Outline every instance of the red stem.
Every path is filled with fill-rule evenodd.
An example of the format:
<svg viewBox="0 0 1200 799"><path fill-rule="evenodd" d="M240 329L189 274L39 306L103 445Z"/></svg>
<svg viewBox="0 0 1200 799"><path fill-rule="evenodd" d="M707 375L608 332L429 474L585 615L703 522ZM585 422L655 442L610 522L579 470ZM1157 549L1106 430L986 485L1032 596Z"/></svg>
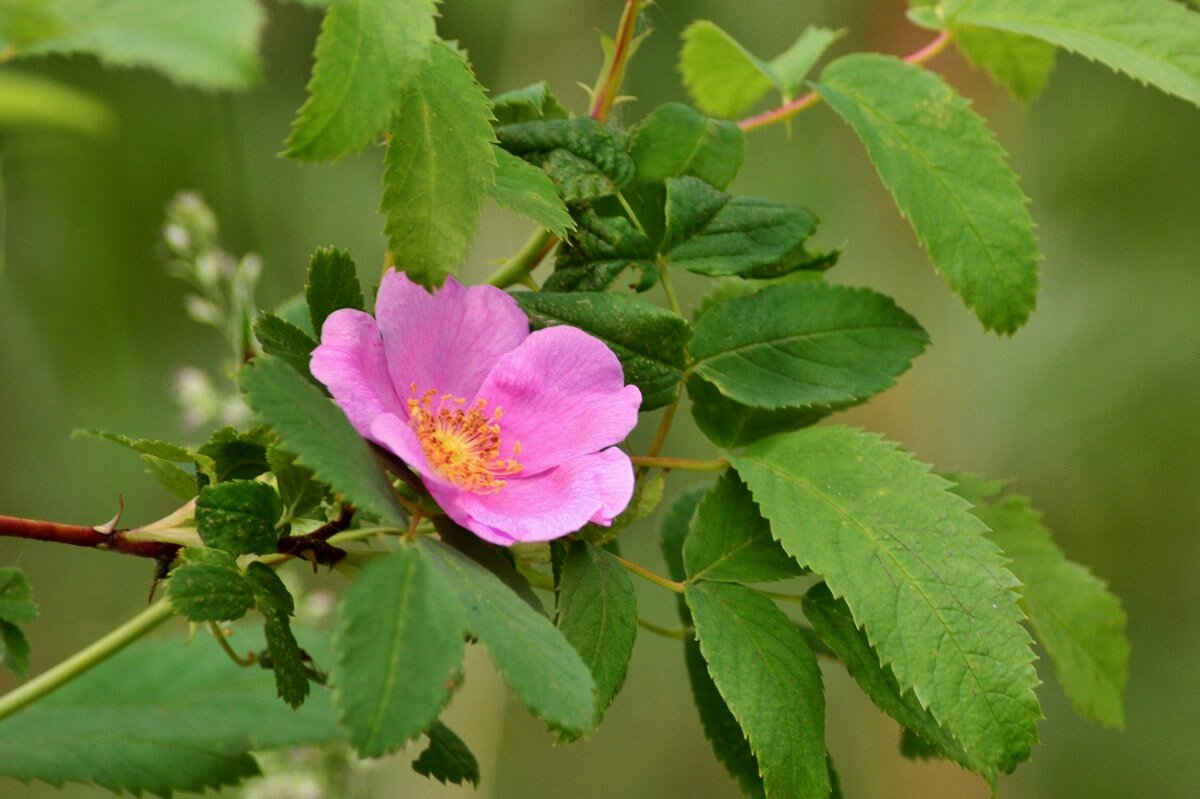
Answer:
<svg viewBox="0 0 1200 799"><path fill-rule="evenodd" d="M124 535L129 530L119 529L106 534L90 526L73 525L0 515L0 536L15 537L111 551L142 557L170 560L180 550L180 545L156 541L131 540Z"/></svg>
<svg viewBox="0 0 1200 799"><path fill-rule="evenodd" d="M625 8L621 18L609 72L601 84L596 94L590 116L599 121L605 121L613 105L623 77L625 65L636 25L641 0L626 0Z"/></svg>

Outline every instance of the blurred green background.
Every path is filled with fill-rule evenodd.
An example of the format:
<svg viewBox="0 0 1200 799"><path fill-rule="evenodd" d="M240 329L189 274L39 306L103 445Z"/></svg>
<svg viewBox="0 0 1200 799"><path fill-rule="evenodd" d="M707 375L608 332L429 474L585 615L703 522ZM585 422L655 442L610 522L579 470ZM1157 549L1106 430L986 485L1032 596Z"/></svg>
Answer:
<svg viewBox="0 0 1200 799"><path fill-rule="evenodd" d="M783 128L753 133L735 191L802 203L822 217L821 243L847 248L833 281L871 285L893 296L927 326L934 344L893 391L842 418L898 440L925 462L1014 478L1042 510L1064 549L1108 581L1128 608L1133 649L1126 732L1105 731L1074 716L1044 661L1042 746L999 790L1003 798L1200 796L1200 694L1194 678L1200 659L1200 423L1200 111L1078 59L1064 56L1047 92L1027 109L948 53L932 65L971 98L1007 147L1033 205L1045 258L1039 310L1011 340L988 335L937 278L848 128L821 106L795 119L789 139ZM143 523L169 512L173 502L143 473L137 458L110 445L68 437L77 426L167 438L183 436L169 386L175 369L196 364L219 376L226 346L181 313L184 285L167 277L155 249L164 204L179 189L199 189L217 211L228 250L259 252L266 265L259 301L267 308L300 289L310 251L327 243L349 248L370 282L383 258L379 150L332 165L300 165L276 157L303 93L319 16L297 5L272 3L263 41L265 80L249 94L215 96L180 89L151 73L103 71L90 59L55 59L24 66L104 97L118 115L118 133L102 142L49 131L8 131L2 137L5 238L0 297L0 513L79 523L105 522L124 498L127 523ZM625 688L592 741L562 747L511 698L478 651L469 656L466 685L446 717L480 757L484 780L478 791L441 788L408 771L415 747L371 771L377 797L735 797L739 793L712 756L696 720L678 643L642 634ZM836 51L909 52L929 37L906 22L902 0L761 0L757 2L660 0L649 12L656 30L632 63L618 120L629 124L661 102L685 99L674 65L681 29L694 18L711 18L762 56L780 51L809 22L850 29ZM596 31L615 30L620 0L446 0L440 32L466 46L482 83L497 92L546 78L565 105L580 113L601 60ZM28 570L43 614L30 628L34 671L41 671L144 606L152 567L131 558L4 540L0 562ZM897 754L898 727L873 709L840 669L826 666L829 744L848 798L987 797L984 783L943 763L909 763ZM478 279L526 238L529 224L489 207L464 274ZM0 779L2 797L93 797L105 792L73 785L61 791ZM653 529L647 525L622 539L631 557L660 567ZM672 624L672 598L639 584L643 616ZM667 451L702 456L707 451L684 413ZM693 300L702 283L684 282Z"/></svg>

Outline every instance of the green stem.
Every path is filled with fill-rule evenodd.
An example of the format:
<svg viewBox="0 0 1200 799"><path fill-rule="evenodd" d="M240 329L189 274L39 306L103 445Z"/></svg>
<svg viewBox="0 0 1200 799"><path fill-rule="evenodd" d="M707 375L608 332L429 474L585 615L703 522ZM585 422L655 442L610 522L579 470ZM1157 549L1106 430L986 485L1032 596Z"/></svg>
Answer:
<svg viewBox="0 0 1200 799"><path fill-rule="evenodd" d="M684 583L672 581L653 572L640 565L619 556L613 555L614 558L625 568L649 581L676 593L682 594L685 590Z"/></svg>
<svg viewBox="0 0 1200 799"><path fill-rule="evenodd" d="M675 639L685 640L694 637L694 628L690 626L681 626L672 628L662 627L640 617L637 620L637 624L641 627L659 636Z"/></svg>
<svg viewBox="0 0 1200 799"><path fill-rule="evenodd" d="M756 589L762 595L773 600L797 603L801 603L805 600L803 596L780 593Z"/></svg>
<svg viewBox="0 0 1200 799"><path fill-rule="evenodd" d="M660 468L666 470L677 470L703 472L721 472L729 467L729 462L722 458L706 460L645 456L632 456L631 460L634 465L643 468Z"/></svg>
<svg viewBox="0 0 1200 799"><path fill-rule="evenodd" d="M506 288L523 280L525 276L536 267L549 251L556 239L549 230L539 229L532 235L518 252L510 258L494 273L487 279L486 283L501 288Z"/></svg>
<svg viewBox="0 0 1200 799"><path fill-rule="evenodd" d="M615 196L630 220L635 227L643 236L647 235L645 229L640 222L636 214L622 193L618 190Z"/></svg>
<svg viewBox="0 0 1200 799"><path fill-rule="evenodd" d="M162 600L146 609L122 625L45 672L0 698L0 719L5 718L50 693L65 683L77 677L148 633L173 616L175 611L168 601Z"/></svg>
<svg viewBox="0 0 1200 799"><path fill-rule="evenodd" d="M682 316L681 305L674 286L669 274L669 268L664 264L660 266L661 282L671 310L678 316Z"/></svg>
<svg viewBox="0 0 1200 799"><path fill-rule="evenodd" d="M224 632L216 622L209 622L209 628L212 635L218 642L225 654L237 665L241 667L248 667L256 663L257 659L254 653L250 653L245 657L239 656L229 643Z"/></svg>

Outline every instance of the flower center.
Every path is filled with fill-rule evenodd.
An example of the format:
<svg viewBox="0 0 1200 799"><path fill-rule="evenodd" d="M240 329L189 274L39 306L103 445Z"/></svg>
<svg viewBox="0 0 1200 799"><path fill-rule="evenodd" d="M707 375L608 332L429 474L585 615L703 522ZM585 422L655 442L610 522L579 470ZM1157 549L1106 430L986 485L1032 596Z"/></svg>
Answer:
<svg viewBox="0 0 1200 799"><path fill-rule="evenodd" d="M500 458L501 429L499 422L503 412L497 406L489 416L486 412L487 400L479 399L469 406L465 399L431 389L418 396L417 386L413 383L407 404L410 424L417 436L427 460L440 474L456 486L473 493L497 493L504 487L507 478L519 473L523 467L515 460ZM519 454L521 446L519 440L513 444L513 454Z"/></svg>

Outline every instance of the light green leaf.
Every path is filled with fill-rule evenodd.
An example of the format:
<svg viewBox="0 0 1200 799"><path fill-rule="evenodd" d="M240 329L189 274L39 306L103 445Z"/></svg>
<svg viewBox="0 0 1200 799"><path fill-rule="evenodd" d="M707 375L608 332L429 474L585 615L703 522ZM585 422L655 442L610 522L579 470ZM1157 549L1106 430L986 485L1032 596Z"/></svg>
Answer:
<svg viewBox="0 0 1200 799"><path fill-rule="evenodd" d="M510 687L531 711L551 725L570 733L582 733L592 727L597 706L592 676L575 650L545 616L538 613L483 566L440 542L421 540L421 544L432 565L453 588L465 613L467 630L486 647L496 667Z"/></svg>
<svg viewBox="0 0 1200 799"><path fill-rule="evenodd" d="M684 104L668 103L657 108L638 125L631 138L629 150L636 167L636 178L639 183L657 183L673 177L694 176L720 189L724 189L735 177L743 161L745 141L743 132L732 122L707 118Z"/></svg>
<svg viewBox="0 0 1200 799"><path fill-rule="evenodd" d="M305 293L312 328L319 338L326 318L336 310L348 308L360 311L364 309L364 301L354 261L348 252L331 247L320 247L313 253L308 271Z"/></svg>
<svg viewBox="0 0 1200 799"><path fill-rule="evenodd" d="M755 294L715 306L699 317L691 346L695 373L716 386L726 397L749 406L772 408L785 407L799 408L844 407L861 401L893 385L895 377L905 371L929 340L921 326L889 298L866 289L835 286L823 283L790 283L767 288Z"/></svg>
<svg viewBox="0 0 1200 799"><path fill-rule="evenodd" d="M533 330L564 324L578 328L602 340L620 359L627 382L638 386L643 396L640 411L649 411L669 404L677 397L683 369L687 366L686 346L691 334L691 326L677 315L632 296L612 293L535 291L513 294L528 315Z"/></svg>
<svg viewBox="0 0 1200 799"><path fill-rule="evenodd" d="M958 485L953 490L975 505L973 512L992 530L989 536L1011 560L1009 567L1020 581L1020 604L1030 620L1037 639L1049 654L1065 693L1081 715L1120 729L1124 723L1124 696L1128 673L1129 643L1125 635L1126 615L1118 599L1086 568L1065 558L1043 523L1042 518L1025 497L1004 492L998 486L967 475L950 475Z"/></svg>
<svg viewBox="0 0 1200 799"><path fill-rule="evenodd" d="M29 664L30 646L22 630L16 625L0 618L0 663L22 679L27 675Z"/></svg>
<svg viewBox="0 0 1200 799"><path fill-rule="evenodd" d="M1029 642L1016 601L1017 580L1003 565L1002 553L986 538L986 527L969 512L967 503L946 490L949 484L891 444L852 428L825 426L760 440L741 453L724 453L748 485L784 548L802 565L824 577L834 597L843 598L884 664L891 667L902 690L910 691L961 744L973 761L1006 772L1027 757L1037 737L1035 723L1042 713L1032 689L1038 684Z"/></svg>
<svg viewBox="0 0 1200 799"><path fill-rule="evenodd" d="M554 272L543 284L543 290L552 292L571 291L599 292L605 290L627 269L638 269L642 278L634 285L638 291L648 290L657 283L659 276L654 247L644 233L637 230L625 217L601 217L588 208L578 218L578 227L559 249Z"/></svg>
<svg viewBox="0 0 1200 799"><path fill-rule="evenodd" d="M815 89L861 138L879 174L941 274L988 329L1011 334L1025 322L1035 305L1039 254L1024 196L1002 150L983 121L949 85L928 71L887 56L860 54L837 59L824 70Z"/></svg>
<svg viewBox="0 0 1200 799"><path fill-rule="evenodd" d="M172 463L194 463L198 470L204 472L211 480L216 481L215 464L212 459L195 451L166 441L146 439L136 439L103 431L85 430L74 430L71 438L92 437L118 444L139 453L153 456Z"/></svg>
<svg viewBox="0 0 1200 799"><path fill-rule="evenodd" d="M368 447L339 409L283 361L264 355L240 372L239 381L251 406L262 421L270 425L280 438L285 449L295 455L299 463L313 470L318 479L346 495L355 506L375 515L385 523L402 526L405 517L389 485L378 468Z"/></svg>
<svg viewBox="0 0 1200 799"><path fill-rule="evenodd" d="M680 55L679 67L687 90L698 108L708 114L720 117L734 117L749 109L772 85L771 68L744 48L718 26L708 20L697 20L688 26L682 34L684 42Z"/></svg>
<svg viewBox="0 0 1200 799"><path fill-rule="evenodd" d="M490 189L490 195L496 202L550 230L556 237L563 238L575 227L575 223L558 194L557 187L545 171L534 166L500 148L495 148L494 154L497 162L495 183Z"/></svg>
<svg viewBox="0 0 1200 799"><path fill-rule="evenodd" d="M8 71L0 72L0 128L7 129L30 127L44 127L61 128L92 136L101 136L110 133L115 124L111 110L98 98L63 84L37 76Z"/></svg>
<svg viewBox="0 0 1200 799"><path fill-rule="evenodd" d="M195 516L197 531L206 546L226 551L236 556L244 554L268 554L276 552L280 532L276 525L282 514L282 507L278 494L269 485L248 480L233 480L204 487L196 501Z"/></svg>
<svg viewBox="0 0 1200 799"><path fill-rule="evenodd" d="M683 546L683 555L688 581L695 582L701 580L748 583L784 579L802 574L802 570L772 537L770 526L762 516L750 492L734 472L728 470L712 489L703 496L691 520L688 534Z"/></svg>
<svg viewBox="0 0 1200 799"><path fill-rule="evenodd" d="M631 184L635 176L635 165L627 150L628 142L623 134L588 117L572 119L553 119L507 125L495 130L500 145L509 152L542 167L558 186L560 195L567 204L585 204L603 197L611 196Z"/></svg>
<svg viewBox="0 0 1200 799"><path fill-rule="evenodd" d="M333 676L338 713L360 755L374 758L390 752L429 727L450 698L451 687L456 681L464 650L464 615L453 588L448 585L425 551L405 544L365 568L351 586L339 608L335 645L337 661Z"/></svg>
<svg viewBox="0 0 1200 799"><path fill-rule="evenodd" d="M312 471L296 463L296 457L273 446L267 453L268 463L275 478L286 518L294 518L317 507L325 497L326 491L324 486L315 480Z"/></svg>
<svg viewBox="0 0 1200 799"><path fill-rule="evenodd" d="M255 320L253 327L255 336L267 354L280 358L308 380L315 382L308 367L312 352L318 343L300 328L272 314L261 312Z"/></svg>
<svg viewBox="0 0 1200 799"><path fill-rule="evenodd" d="M308 696L310 689L304 656L291 629L289 618L294 614L294 601L289 591L275 572L271 568L260 562L252 562L247 567L246 578L252 587L257 608L264 618L264 635L275 679L278 696L293 708L301 706Z"/></svg>
<svg viewBox="0 0 1200 799"><path fill-rule="evenodd" d="M773 79L785 98L791 99L803 85L805 79L827 49L844 35L845 31L811 26L804 30L798 39L785 51L771 60L769 64Z"/></svg>
<svg viewBox="0 0 1200 799"><path fill-rule="evenodd" d="M693 417L700 431L714 444L727 448L742 446L770 435L799 429L812 425L829 414L833 410L825 407L811 408L761 408L739 403L725 396L717 387L693 374L686 382Z"/></svg>
<svg viewBox="0 0 1200 799"><path fill-rule="evenodd" d="M625 569L605 550L580 541L567 544L558 585L557 626L591 672L596 688L596 703L593 727L598 726L624 681L637 632L637 601L634 587Z"/></svg>
<svg viewBox="0 0 1200 799"><path fill-rule="evenodd" d="M151 476L169 493L178 499L186 501L191 499L197 495L198 487L195 475L166 460L142 453L141 458L146 465L146 472Z"/></svg>
<svg viewBox="0 0 1200 799"><path fill-rule="evenodd" d="M15 622L31 621L37 617L38 611L33 599L32 587L23 571L17 568L0 568L0 620Z"/></svg>
<svg viewBox="0 0 1200 799"><path fill-rule="evenodd" d="M480 779L479 765L476 759L464 742L452 731L440 722L435 722L426 732L430 744L412 764L413 769L418 773L437 780L443 784L452 783L459 785L468 782L477 787Z"/></svg>
<svg viewBox="0 0 1200 799"><path fill-rule="evenodd" d="M758 761L751 750L745 734L722 697L710 675L699 645L694 639L686 639L684 643L685 662L693 697L705 736L708 740L717 759L739 785L744 795L753 799L764 799L764 789Z"/></svg>
<svg viewBox="0 0 1200 799"><path fill-rule="evenodd" d="M476 229L480 206L494 180L496 162L492 146L491 106L462 54L441 41L432 46L430 59L407 88L394 119L385 161L384 190L380 211L386 215L385 230L392 255L409 277L427 286L437 286L455 270L468 249Z"/></svg>
<svg viewBox="0 0 1200 799"><path fill-rule="evenodd" d="M168 596L173 606L183 615L194 622L217 621L230 621L242 618L255 604L255 596L252 584L239 571L232 556L220 550L211 550L212 554L225 556L223 561L197 562L188 557L196 550L185 550L186 562L172 571L168 586Z"/></svg>
<svg viewBox="0 0 1200 799"><path fill-rule="evenodd" d="M345 736L335 722L326 691L318 691L304 707L293 711L273 696L271 675L261 669L235 667L214 642L198 640L188 646L182 636L139 643L105 661L0 725L0 773L23 781L38 779L60 787L65 782L89 782L114 791L145 792L168 798L175 791L197 791L233 784L260 772L250 752L336 740ZM236 635L232 644L238 648L261 648L261 638Z"/></svg>
<svg viewBox="0 0 1200 799"><path fill-rule="evenodd" d="M824 742L824 697L819 668L802 634L781 610L756 591L740 585L716 583L688 584L686 599L695 622L696 635L710 675L743 732L757 760L767 799L829 798L831 789Z"/></svg>
<svg viewBox="0 0 1200 799"><path fill-rule="evenodd" d="M958 10L949 12L954 27L978 27L1031 36L1105 64L1114 69L1200 106L1200 49L1195 45L1200 39L1200 16L1171 0L969 0L958 4Z"/></svg>
<svg viewBox="0 0 1200 799"><path fill-rule="evenodd" d="M544 80L522 88L509 91L493 98L493 112L498 126L548 119L567 119L568 113L550 92L548 85Z"/></svg>
<svg viewBox="0 0 1200 799"><path fill-rule="evenodd" d="M954 41L959 50L976 66L985 69L996 82L1004 86L1017 98L1024 101L1030 101L1039 94L1048 81L1056 60L1056 47L1033 37L980 28L963 27L955 32Z"/></svg>
<svg viewBox="0 0 1200 799"><path fill-rule="evenodd" d="M304 160L332 160L363 148L387 128L410 83L430 58L430 44L436 36L434 20L435 0L333 0L326 15L316 45L315 62L308 88L309 97L296 116L286 147L286 156Z"/></svg>
<svg viewBox="0 0 1200 799"><path fill-rule="evenodd" d="M168 4L158 0L54 0L43 7L55 24L43 28L41 37L22 43L0 41L0 46L17 44L16 55L91 53L110 66L155 68L178 82L208 89L246 88L259 78L257 44L265 12L255 0L174 0Z"/></svg>

